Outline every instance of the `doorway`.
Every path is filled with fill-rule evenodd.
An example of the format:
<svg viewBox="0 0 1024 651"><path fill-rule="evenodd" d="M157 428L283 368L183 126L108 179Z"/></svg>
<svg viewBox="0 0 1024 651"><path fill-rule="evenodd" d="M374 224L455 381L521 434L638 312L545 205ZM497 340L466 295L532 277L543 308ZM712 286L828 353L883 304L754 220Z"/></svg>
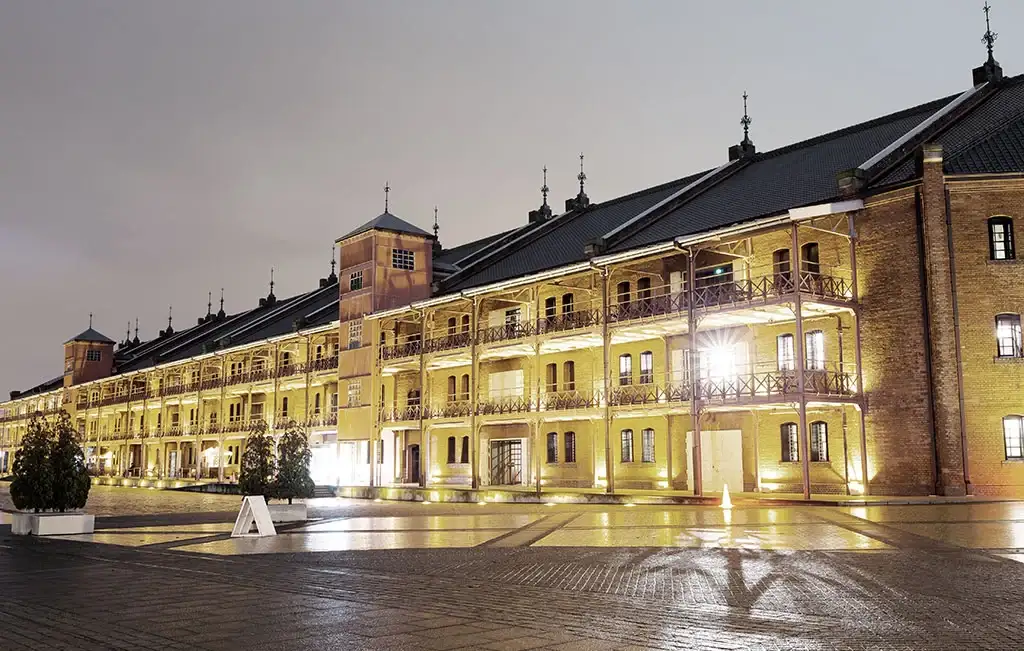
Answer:
<svg viewBox="0 0 1024 651"><path fill-rule="evenodd" d="M704 492L722 492L725 485L729 485L731 491L738 492L743 490L742 432L738 430L701 431L701 452L702 484ZM687 449L690 453L689 459L694 459L694 450L693 432L687 432Z"/></svg>
<svg viewBox="0 0 1024 651"><path fill-rule="evenodd" d="M515 485L522 484L522 440L490 440L490 447L489 466L490 472L490 485Z"/></svg>
<svg viewBox="0 0 1024 651"><path fill-rule="evenodd" d="M410 483L417 483L420 479L420 447L417 443L409 446L409 453L408 474L405 480Z"/></svg>

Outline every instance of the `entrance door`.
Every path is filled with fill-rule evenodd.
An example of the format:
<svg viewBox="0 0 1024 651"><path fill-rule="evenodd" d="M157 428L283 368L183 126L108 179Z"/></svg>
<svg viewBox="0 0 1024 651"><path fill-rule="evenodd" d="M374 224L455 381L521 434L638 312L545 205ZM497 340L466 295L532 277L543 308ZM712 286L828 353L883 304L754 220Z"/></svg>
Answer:
<svg viewBox="0 0 1024 651"><path fill-rule="evenodd" d="M725 485L729 485L731 492L743 491L742 445L742 434L740 430L722 430L718 431L701 431L702 483L704 492L722 492ZM690 452L690 459L694 459L693 432L687 432L687 448Z"/></svg>
<svg viewBox="0 0 1024 651"><path fill-rule="evenodd" d="M418 444L409 445L409 460L407 481L411 483L415 483L419 481L420 475L420 448Z"/></svg>
<svg viewBox="0 0 1024 651"><path fill-rule="evenodd" d="M490 445L490 485L517 485L522 483L522 442L518 440L491 440Z"/></svg>

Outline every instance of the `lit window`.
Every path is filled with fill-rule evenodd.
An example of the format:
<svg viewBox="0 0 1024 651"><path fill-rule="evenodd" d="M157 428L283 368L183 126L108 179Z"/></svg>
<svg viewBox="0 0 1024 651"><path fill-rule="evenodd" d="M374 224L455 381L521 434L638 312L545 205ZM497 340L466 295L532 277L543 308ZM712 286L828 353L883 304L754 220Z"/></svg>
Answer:
<svg viewBox="0 0 1024 651"><path fill-rule="evenodd" d="M363 271L359 270L350 274L349 284L352 291L358 290L362 288L363 284Z"/></svg>
<svg viewBox="0 0 1024 651"><path fill-rule="evenodd" d="M101 351L96 349L89 349L86 353L86 362L97 362L101 360Z"/></svg>
<svg viewBox="0 0 1024 651"><path fill-rule="evenodd" d="M455 375L451 375L447 377L447 398L448 402L453 402L457 400L457 380Z"/></svg>
<svg viewBox="0 0 1024 651"><path fill-rule="evenodd" d="M454 317L450 317L447 321L447 330L449 335L453 335L456 334L457 328L457 319Z"/></svg>
<svg viewBox="0 0 1024 651"><path fill-rule="evenodd" d="M574 432L567 432L564 434L565 454L565 458L564 456L565 463L576 463L576 441Z"/></svg>
<svg viewBox="0 0 1024 651"><path fill-rule="evenodd" d="M557 392L557 375L558 367L557 363L550 363L546 365L546 391L550 393Z"/></svg>
<svg viewBox="0 0 1024 651"><path fill-rule="evenodd" d="M360 348L362 342L363 326L362 321L351 321L348 326L349 336L348 349Z"/></svg>
<svg viewBox="0 0 1024 651"><path fill-rule="evenodd" d="M653 353L650 351L645 351L640 354L640 371L639 382L642 384L648 384L653 383L654 378L653 371Z"/></svg>
<svg viewBox="0 0 1024 651"><path fill-rule="evenodd" d="M348 388L348 407L355 407L360 405L361 395L361 386L359 380L349 381Z"/></svg>
<svg viewBox="0 0 1024 651"><path fill-rule="evenodd" d="M811 422L809 427L810 431L810 461L815 462L823 462L828 460L827 423L821 421Z"/></svg>
<svg viewBox="0 0 1024 651"><path fill-rule="evenodd" d="M393 268L403 270L414 270L414 252L410 250L398 249L392 249L392 264Z"/></svg>
<svg viewBox="0 0 1024 651"><path fill-rule="evenodd" d="M1024 436L1024 428L1022 428L1022 417L1018 415L1003 417L1003 422L1005 449L1007 459L1019 459L1024 458L1024 442L1021 441Z"/></svg>
<svg viewBox="0 0 1024 651"><path fill-rule="evenodd" d="M563 365L563 389L566 391L575 391L575 368L574 361L565 361Z"/></svg>
<svg viewBox="0 0 1024 651"><path fill-rule="evenodd" d="M460 399L467 402L470 398L470 378L468 374L463 374L460 379Z"/></svg>
<svg viewBox="0 0 1024 651"><path fill-rule="evenodd" d="M519 324L521 322L522 310L519 306L515 308L512 308L505 311L505 323L507 326Z"/></svg>
<svg viewBox="0 0 1024 651"><path fill-rule="evenodd" d="M558 463L558 433L552 432L547 434L547 463L551 464Z"/></svg>
<svg viewBox="0 0 1024 651"><path fill-rule="evenodd" d="M813 242L804 244L801 248L801 267L802 271L812 274L820 274L819 249L818 243Z"/></svg>
<svg viewBox="0 0 1024 651"><path fill-rule="evenodd" d="M620 386L627 386L632 384L632 358L630 354L622 354L620 357L620 365L619 382Z"/></svg>
<svg viewBox="0 0 1024 651"><path fill-rule="evenodd" d="M785 423L781 425L781 439L782 461L787 462L794 462L799 461L799 453L798 430L796 423Z"/></svg>
<svg viewBox="0 0 1024 651"><path fill-rule="evenodd" d="M997 350L999 357L1020 357L1024 356L1024 352L1022 352L1022 336L1020 316L1015 314L1001 314L996 317Z"/></svg>
<svg viewBox="0 0 1024 651"><path fill-rule="evenodd" d="M633 462L633 431L630 429L625 429L621 431L621 462L626 463Z"/></svg>
<svg viewBox="0 0 1024 651"><path fill-rule="evenodd" d="M574 312L574 295L571 293L567 293L562 296L561 300L562 314L566 315Z"/></svg>
<svg viewBox="0 0 1024 651"><path fill-rule="evenodd" d="M1010 260L1015 259L1012 218L1003 216L989 218L988 222L990 246L990 259L995 260Z"/></svg>
<svg viewBox="0 0 1024 651"><path fill-rule="evenodd" d="M791 371L795 370L795 337L791 334L782 334L777 337L777 346L778 368L781 371Z"/></svg>
<svg viewBox="0 0 1024 651"><path fill-rule="evenodd" d="M288 415L288 397L283 397L281 404L281 416L287 419Z"/></svg>
<svg viewBox="0 0 1024 651"><path fill-rule="evenodd" d="M653 429L650 428L642 430L642 457L641 461L644 463L651 463L655 462L655 438Z"/></svg>
<svg viewBox="0 0 1024 651"><path fill-rule="evenodd" d="M805 333L805 353L806 363L805 368L808 370L824 370L825 366L824 357L824 335L822 330L816 330Z"/></svg>

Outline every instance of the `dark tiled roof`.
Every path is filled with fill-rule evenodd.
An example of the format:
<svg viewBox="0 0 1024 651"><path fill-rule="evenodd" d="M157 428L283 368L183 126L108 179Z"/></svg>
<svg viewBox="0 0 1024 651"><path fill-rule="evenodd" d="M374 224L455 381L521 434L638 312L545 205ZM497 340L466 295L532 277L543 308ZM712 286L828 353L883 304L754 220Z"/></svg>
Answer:
<svg viewBox="0 0 1024 651"><path fill-rule="evenodd" d="M63 387L64 380L64 376L62 375L21 392L16 397L20 398L47 393ZM11 399L15 399L13 395Z"/></svg>
<svg viewBox="0 0 1024 651"><path fill-rule="evenodd" d="M75 337L64 343L77 342L109 343L112 344L116 342L98 332L91 327L90 327Z"/></svg>
<svg viewBox="0 0 1024 651"><path fill-rule="evenodd" d="M455 276L446 284L445 291L454 291L586 260L584 248L586 243L602 236L620 224L665 199L701 176L698 174L592 206L582 211L574 211L556 217L512 238L470 267L465 273Z"/></svg>
<svg viewBox="0 0 1024 651"><path fill-rule="evenodd" d="M762 153L710 177L626 227L606 244L605 252L624 251L784 212L790 209L839 199L838 174L859 167L955 100L959 93L769 152ZM696 175L561 216L507 240L502 246L494 246L469 266L442 283L444 292L456 291L585 260L584 245L627 222L701 177ZM944 144L947 173L1024 172L1024 75L1004 80L993 92L979 96L979 101L951 114L950 119L923 126L922 137ZM914 178L913 160L911 151L888 172L871 184L872 192Z"/></svg>
<svg viewBox="0 0 1024 651"><path fill-rule="evenodd" d="M338 239L343 240L373 229L384 230L401 233L408 233L425 237L432 237L432 235L410 223L388 212L385 212Z"/></svg>
<svg viewBox="0 0 1024 651"><path fill-rule="evenodd" d="M460 260L464 259L519 230L518 228L495 234L451 248L442 250L441 254L434 257L434 261L452 265L456 265Z"/></svg>

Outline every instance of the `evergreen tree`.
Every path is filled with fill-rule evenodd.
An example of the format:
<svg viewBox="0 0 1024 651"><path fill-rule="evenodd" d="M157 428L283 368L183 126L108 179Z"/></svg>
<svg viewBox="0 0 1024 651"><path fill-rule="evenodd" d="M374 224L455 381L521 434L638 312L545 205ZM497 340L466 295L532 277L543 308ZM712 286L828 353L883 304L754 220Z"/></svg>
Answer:
<svg viewBox="0 0 1024 651"><path fill-rule="evenodd" d="M16 508L23 510L32 510L36 512L49 508L52 501L54 485L53 469L49 459L53 445L53 437L51 429L45 421L32 417L20 448L16 453L13 464L13 478L10 489L11 497Z"/></svg>
<svg viewBox="0 0 1024 651"><path fill-rule="evenodd" d="M53 475L53 489L51 509L61 512L84 508L91 486L91 482L84 459L84 453L78 442L78 435L67 412L62 409L52 425L53 433L53 444L51 448L50 463Z"/></svg>
<svg viewBox="0 0 1024 651"><path fill-rule="evenodd" d="M279 469L274 494L278 499L288 499L288 504L292 503L293 498L308 498L314 495L314 484L309 471L311 456L306 433L301 426L291 422L279 441Z"/></svg>
<svg viewBox="0 0 1024 651"><path fill-rule="evenodd" d="M245 442L245 449L242 455L239 482L240 489L244 495L261 495L267 498L271 497L275 470L274 447L273 437L268 434L267 424L262 420L258 420L253 423L253 427Z"/></svg>

